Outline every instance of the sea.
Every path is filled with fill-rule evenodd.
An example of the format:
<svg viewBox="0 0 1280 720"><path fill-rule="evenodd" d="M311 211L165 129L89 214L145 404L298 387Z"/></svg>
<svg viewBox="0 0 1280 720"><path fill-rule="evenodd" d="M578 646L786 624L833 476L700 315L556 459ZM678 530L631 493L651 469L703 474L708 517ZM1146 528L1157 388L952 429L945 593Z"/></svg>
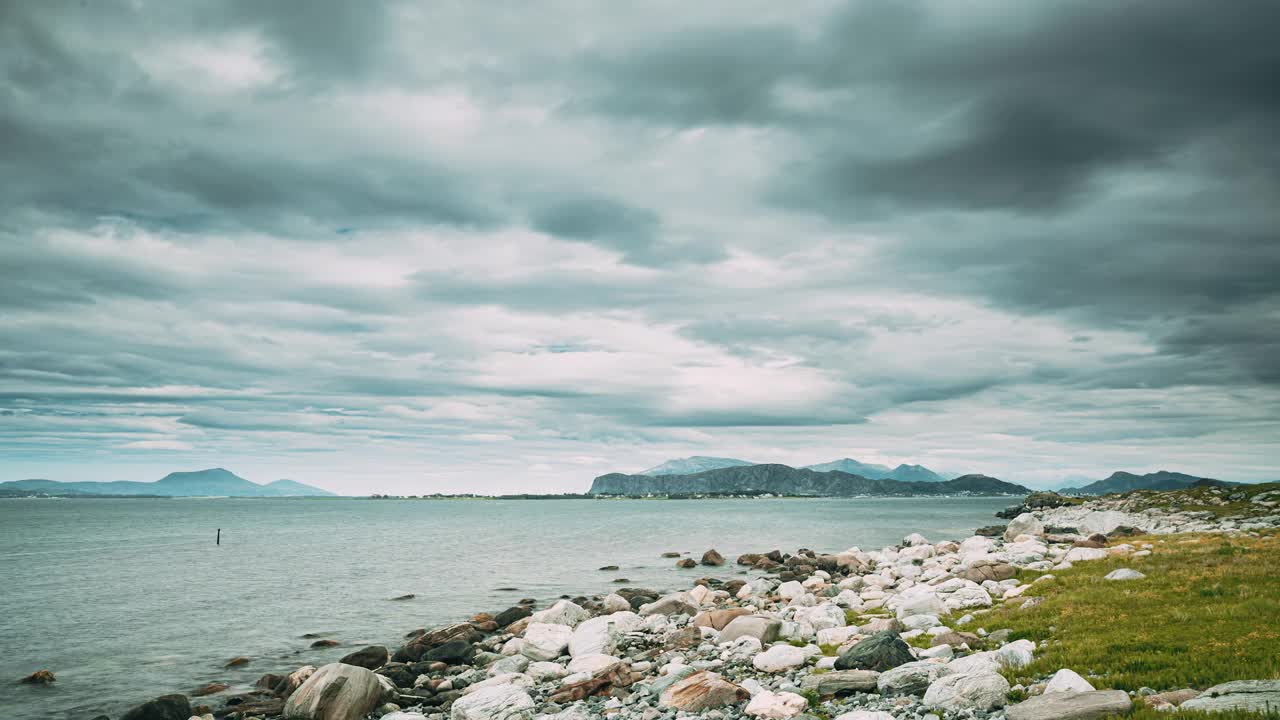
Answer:
<svg viewBox="0 0 1280 720"><path fill-rule="evenodd" d="M0 717L7 720L117 718L130 707L158 695L189 691L216 680L243 691L263 674L330 662L369 643L397 647L406 632L506 609L522 598L536 598L542 608L559 596L604 593L620 586L680 590L700 576L741 577L745 570L732 562L740 553L809 548L819 552L880 548L918 531L933 541L964 538L1013 501L1009 498L913 498L622 500L362 499L121 498L117 499L0 499ZM660 554L675 551L697 558L713 547L729 560L724 567L681 570ZM20 685L17 679L45 667L57 675L51 686ZM319 634L340 642L341 647L311 650L306 634ZM228 669L222 666L236 655L251 658L246 666ZM410 593L414 600L391 600Z"/></svg>

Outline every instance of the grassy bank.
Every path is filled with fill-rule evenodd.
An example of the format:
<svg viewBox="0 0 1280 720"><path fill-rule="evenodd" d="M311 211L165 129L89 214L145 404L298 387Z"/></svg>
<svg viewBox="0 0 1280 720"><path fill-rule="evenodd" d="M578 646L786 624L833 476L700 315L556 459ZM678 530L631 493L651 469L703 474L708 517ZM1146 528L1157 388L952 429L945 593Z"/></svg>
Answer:
<svg viewBox="0 0 1280 720"><path fill-rule="evenodd" d="M1067 667L1087 677L1095 687L1133 690L1146 686L1160 691L1188 687L1200 689L1231 680L1280 678L1280 536L1274 533L1256 538L1215 535L1151 536L1124 539L1131 544L1150 543L1155 547L1150 557L1082 562L1069 570L1052 573L1055 579L1039 583L1023 597L1042 596L1044 602L1025 610L1005 606L980 616L966 628L1010 629L1013 637L1047 642L1031 665L1008 673L1011 682L1030 683ZM1146 580L1108 581L1102 577L1118 567L1129 567L1146 574ZM1190 713L1159 713L1161 719L1201 717Z"/></svg>

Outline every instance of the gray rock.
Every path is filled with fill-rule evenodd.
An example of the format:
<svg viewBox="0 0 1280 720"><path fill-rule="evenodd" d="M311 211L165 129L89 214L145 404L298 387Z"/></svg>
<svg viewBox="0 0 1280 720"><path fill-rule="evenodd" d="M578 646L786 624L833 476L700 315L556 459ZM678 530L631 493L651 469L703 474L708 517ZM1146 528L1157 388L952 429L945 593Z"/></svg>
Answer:
<svg viewBox="0 0 1280 720"><path fill-rule="evenodd" d="M745 636L753 637L760 641L762 645L777 641L783 624L777 619L760 616L739 616L730 621L721 632L718 638L717 643L728 643Z"/></svg>
<svg viewBox="0 0 1280 720"><path fill-rule="evenodd" d="M1103 578L1106 580L1116 581L1135 580L1145 579L1146 576L1142 573L1128 568L1120 568L1109 573Z"/></svg>
<svg viewBox="0 0 1280 720"><path fill-rule="evenodd" d="M191 709L187 696L175 694L156 698L133 708L122 716L122 720L187 720L191 715Z"/></svg>
<svg viewBox="0 0 1280 720"><path fill-rule="evenodd" d="M1109 715L1127 713L1133 705L1127 693L1121 690L1106 690L1100 691L1069 693L1056 693L1038 696L1009 707L1006 712L1007 720L1097 720Z"/></svg>
<svg viewBox="0 0 1280 720"><path fill-rule="evenodd" d="M1205 711L1240 710L1258 712L1280 709L1280 680L1247 680L1229 682L1211 687L1195 698L1182 703L1181 709Z"/></svg>
<svg viewBox="0 0 1280 720"><path fill-rule="evenodd" d="M893 631L883 631L875 634L859 642L839 656L835 664L836 669L842 670L855 669L875 670L882 672L913 661L915 659L906 643Z"/></svg>
<svg viewBox="0 0 1280 720"><path fill-rule="evenodd" d="M881 673L875 686L882 695L919 695L924 693L933 682L950 672L946 664L926 661L918 661L905 664Z"/></svg>
<svg viewBox="0 0 1280 720"><path fill-rule="evenodd" d="M819 674L812 674L805 677L800 684L803 689L816 691L820 695L839 695L857 692L868 692L876 690L880 673L869 670L842 670Z"/></svg>
<svg viewBox="0 0 1280 720"><path fill-rule="evenodd" d="M923 702L928 707L948 711L976 710L987 711L1004 706L1010 686L1007 680L999 674L990 672L970 674L948 675L942 677L930 684L924 695Z"/></svg>
<svg viewBox="0 0 1280 720"><path fill-rule="evenodd" d="M331 663L316 670L288 699L284 708L284 719L289 720L359 720L376 707L383 692L383 687L376 674L365 668L339 663Z"/></svg>

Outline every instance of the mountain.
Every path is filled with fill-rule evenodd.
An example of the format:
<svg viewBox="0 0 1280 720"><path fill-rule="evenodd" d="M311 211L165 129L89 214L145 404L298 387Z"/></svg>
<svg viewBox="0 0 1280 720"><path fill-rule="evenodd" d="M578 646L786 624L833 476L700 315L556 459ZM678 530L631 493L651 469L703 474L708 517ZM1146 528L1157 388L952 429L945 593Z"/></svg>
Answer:
<svg viewBox="0 0 1280 720"><path fill-rule="evenodd" d="M850 458L844 458L836 461L806 466L802 469L808 469L820 472L838 471L861 476L872 479L888 479L913 482L943 482L945 478L931 470L920 465L901 464L892 469L884 465L863 463Z"/></svg>
<svg viewBox="0 0 1280 720"><path fill-rule="evenodd" d="M599 495L700 494L763 494L838 497L867 495L904 496L971 494L1027 495L1031 492L1028 488L980 475L967 475L954 480L938 482L910 482L869 478L836 470L823 472L777 464L762 464L714 469L691 474L654 476L613 473L594 478L589 494Z"/></svg>
<svg viewBox="0 0 1280 720"><path fill-rule="evenodd" d="M1089 495L1100 495L1138 490L1178 490L1194 486L1209 485L1227 486L1237 484L1208 478L1204 478L1171 471L1160 471L1142 475L1119 471L1106 478L1077 488L1063 488L1060 492L1064 494Z"/></svg>
<svg viewBox="0 0 1280 720"><path fill-rule="evenodd" d="M690 456L692 457L674 459L666 461L657 466L643 471L637 474L649 476L670 475L682 475L722 468L753 465L751 462L729 458L705 456Z"/></svg>
<svg viewBox="0 0 1280 720"><path fill-rule="evenodd" d="M8 490L58 495L145 495L172 497L195 496L269 497L304 496L334 496L331 492L289 480L280 480L264 485L251 482L221 468L189 472L174 472L155 482L116 481L112 482L61 482L37 479L0 483L0 491Z"/></svg>
<svg viewBox="0 0 1280 720"><path fill-rule="evenodd" d="M887 476L892 470L886 465L863 463L851 458L843 458L835 461L805 466L801 469L807 469L822 472L838 471L851 474L860 475L867 478L880 479Z"/></svg>

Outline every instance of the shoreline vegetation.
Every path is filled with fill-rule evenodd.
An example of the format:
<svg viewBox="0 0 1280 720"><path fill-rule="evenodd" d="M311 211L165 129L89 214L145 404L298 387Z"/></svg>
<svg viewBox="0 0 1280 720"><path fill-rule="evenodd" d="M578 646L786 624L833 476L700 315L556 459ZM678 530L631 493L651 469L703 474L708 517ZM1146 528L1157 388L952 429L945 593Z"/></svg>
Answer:
<svg viewBox="0 0 1280 720"><path fill-rule="evenodd" d="M697 559L676 553L664 555L691 572L684 587L663 590L623 587L604 595L567 597L541 609L533 598L445 626L410 630L399 647L367 646L323 667L278 668L248 689L221 683L148 701L124 714L120 720L254 719L323 720L638 720L786 718L801 720L1100 720L1104 718L1254 720L1280 717L1280 483L1159 492L1141 491L1082 501L1041 494L1007 510L1008 525L986 527L967 539L933 541L913 532L895 546L824 553L804 549L743 554L736 559L737 578L697 577L698 570L730 563L712 548ZM30 684L54 683L56 668L32 673Z"/></svg>

